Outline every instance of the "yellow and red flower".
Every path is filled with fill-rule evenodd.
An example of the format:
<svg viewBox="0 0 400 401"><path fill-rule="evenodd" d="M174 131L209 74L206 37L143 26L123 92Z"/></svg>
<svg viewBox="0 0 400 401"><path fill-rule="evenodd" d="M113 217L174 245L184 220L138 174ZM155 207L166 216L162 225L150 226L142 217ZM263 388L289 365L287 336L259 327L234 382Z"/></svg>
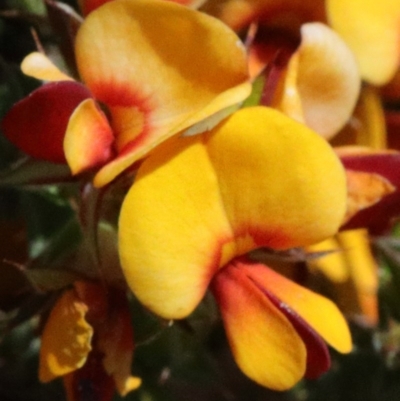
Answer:
<svg viewBox="0 0 400 401"><path fill-rule="evenodd" d="M35 55L26 61L23 67L26 72L41 79L64 80L46 84L14 106L2 122L5 135L21 149L34 156L57 162L67 161L74 175L94 167L101 167L94 180L97 186L105 185L163 141L203 120L243 101L250 93L245 52L244 48L235 34L221 22L204 14L170 2L135 0L118 0L107 3L93 11L83 22L76 39L76 60L80 76L86 86L59 76L54 66L43 63L43 58Z"/></svg>
<svg viewBox="0 0 400 401"><path fill-rule="evenodd" d="M217 300L235 359L245 374L262 385L281 390L291 387L305 374L315 378L329 367L329 355L323 340L342 352L350 352L351 342L349 332L343 317L330 301L282 277L267 267L250 261L245 254L259 247L268 247L279 250L312 244L332 235L337 231L344 217L346 206L346 181L342 165L326 141L303 125L272 109L252 106L238 111L210 131L198 136L174 138L159 146L140 167L135 183L124 200L119 222L119 245L121 262L128 284L142 303L160 316L170 319L184 318L194 310L210 286Z"/></svg>

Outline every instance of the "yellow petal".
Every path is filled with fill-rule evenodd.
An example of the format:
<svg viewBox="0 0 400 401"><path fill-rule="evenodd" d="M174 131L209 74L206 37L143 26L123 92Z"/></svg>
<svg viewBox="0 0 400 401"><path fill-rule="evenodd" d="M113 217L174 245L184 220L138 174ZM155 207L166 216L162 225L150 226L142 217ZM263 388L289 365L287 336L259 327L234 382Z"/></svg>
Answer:
<svg viewBox="0 0 400 401"><path fill-rule="evenodd" d="M238 37L223 23L207 15L167 1L143 0L123 0L108 3L89 14L79 31L76 42L77 64L82 77L92 91L96 99L107 105L110 115L120 157L101 171L96 179L96 185L104 185L129 166L167 138L217 112L244 100L250 93L245 52Z"/></svg>
<svg viewBox="0 0 400 401"><path fill-rule="evenodd" d="M305 373L306 361L306 347L292 325L288 320L247 276L239 269L230 266L224 268L214 279L212 288L220 309L226 332L236 363L246 375L259 384L275 390L285 390L291 387L299 381Z"/></svg>
<svg viewBox="0 0 400 401"><path fill-rule="evenodd" d="M372 0L327 0L326 4L328 17L333 29L340 34L355 54L363 78L372 84L379 85L387 83L394 75L400 63L400 2L396 0L384 0L380 1Z"/></svg>
<svg viewBox="0 0 400 401"><path fill-rule="evenodd" d="M75 294L74 290L69 290L64 292L53 308L47 321L41 338L42 342L40 353L40 362L39 377L42 382L47 382L71 372L83 366L91 349L91 341L93 334L93 328L85 321L85 316L88 308Z"/></svg>
<svg viewBox="0 0 400 401"><path fill-rule="evenodd" d="M350 352L352 347L352 343L349 329L345 320L335 304L326 298L303 287L289 280L270 269L264 267L260 265L254 265L246 268L246 273L250 278L254 276L254 280L270 290L278 299L294 311L329 344L340 352L345 353Z"/></svg>
<svg viewBox="0 0 400 401"><path fill-rule="evenodd" d="M335 233L338 227L338 222L344 214L346 194L344 169L326 141L303 125L294 121L278 111L262 107L242 109L226 120L208 135L207 149L217 174L221 194L228 218L237 236L249 233L257 245L282 249L315 243Z"/></svg>
<svg viewBox="0 0 400 401"><path fill-rule="evenodd" d="M324 137L329 138L336 134L345 124L351 116L359 94L361 82L356 62L352 53L339 35L322 23L308 23L301 26L301 43L297 51L290 61L280 104L278 108L294 118L303 122ZM291 98L296 98L297 94L297 103L292 104Z"/></svg>
<svg viewBox="0 0 400 401"><path fill-rule="evenodd" d="M341 164L326 141L310 130L277 111L261 107L253 107L240 110L206 134L190 137L174 138L157 148L143 163L137 174L136 182L127 194L122 207L119 225L119 247L122 266L129 285L141 301L152 310L166 318L182 318L191 313L201 299L214 273L232 258L263 245L280 249L314 243L336 232L345 212L346 196L345 175Z"/></svg>
<svg viewBox="0 0 400 401"><path fill-rule="evenodd" d="M43 54L39 52L33 52L26 56L22 62L21 67L22 72L26 75L37 79L49 81L53 81L74 80L57 68L48 57Z"/></svg>
<svg viewBox="0 0 400 401"><path fill-rule="evenodd" d="M112 156L112 150L111 146L114 140L113 132L103 112L101 112L93 99L86 99L75 109L69 120L63 144L65 156L69 166L73 174L77 174L87 169L106 162Z"/></svg>
<svg viewBox="0 0 400 401"><path fill-rule="evenodd" d="M378 319L378 304L377 300L378 280L378 273L376 261L371 251L370 244L367 231L363 229L351 230L340 233L339 237L342 247L346 250L345 254L349 268L351 277L355 290L358 303L356 312L360 313L368 319L369 323L376 324Z"/></svg>
<svg viewBox="0 0 400 401"><path fill-rule="evenodd" d="M145 305L158 314L166 318L181 318L190 314L204 295L212 275L218 266L221 243L232 236L220 198L217 180L200 135L171 140L158 148L153 155L146 159L139 170L135 183L125 198L121 212L119 227L119 249L122 266L129 285L134 292Z"/></svg>
<svg viewBox="0 0 400 401"><path fill-rule="evenodd" d="M367 146L373 149L385 149L387 140L386 127L384 113L381 100L377 89L367 85L362 88L359 99L353 114L349 122L339 134L333 138L332 145L335 146L352 145L356 144L362 146Z"/></svg>
<svg viewBox="0 0 400 401"><path fill-rule="evenodd" d="M350 275L345 260L344 251L334 236L326 240L308 247L306 251L319 253L317 252L328 253L310 260L308 264L312 270L317 270L321 272L331 280L336 283L341 283L346 281Z"/></svg>

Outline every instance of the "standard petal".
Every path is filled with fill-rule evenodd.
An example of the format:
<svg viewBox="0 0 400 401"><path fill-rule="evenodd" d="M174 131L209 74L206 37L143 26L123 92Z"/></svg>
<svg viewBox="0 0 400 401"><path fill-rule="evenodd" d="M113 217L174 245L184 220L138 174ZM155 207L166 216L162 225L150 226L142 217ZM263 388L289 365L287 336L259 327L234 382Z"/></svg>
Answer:
<svg viewBox="0 0 400 401"><path fill-rule="evenodd" d="M42 382L47 382L71 372L83 366L91 349L91 341L93 334L93 329L87 322L85 318L88 308L76 295L74 290L68 290L62 295L53 308L47 321L41 338L42 342L40 353L40 362L39 377Z"/></svg>
<svg viewBox="0 0 400 401"><path fill-rule="evenodd" d="M380 1L372 0L327 0L326 4L328 17L333 29L341 35L354 53L358 62L361 71L362 77L372 84L379 85L387 83L394 75L400 63L400 48L399 44L400 34L400 2L396 0L384 0Z"/></svg>
<svg viewBox="0 0 400 401"><path fill-rule="evenodd" d="M281 97L279 108L290 116L297 117L302 112L305 124L327 139L333 136L343 127L350 117L356 104L360 89L361 81L355 58L350 50L338 34L322 23L308 23L301 26L301 44L289 63L287 77ZM301 112L292 106L292 100L294 93L298 94L301 107ZM296 79L290 79L294 74Z"/></svg>
<svg viewBox="0 0 400 401"><path fill-rule="evenodd" d="M243 270L229 266L221 270L212 281L212 290L219 306L227 335L236 363L247 376L261 385L277 390L285 390L293 386L303 377L306 367L306 349L303 342L290 322L248 277Z"/></svg>
<svg viewBox="0 0 400 401"><path fill-rule="evenodd" d="M343 218L346 201L345 175L340 163L327 143L316 134L281 113L262 107L242 109L208 133L192 137L174 138L155 150L139 169L136 181L124 201L120 217L119 240L121 263L130 287L144 304L165 318L181 318L190 313L201 299L213 274L233 257L243 254L259 246L286 248L312 243L334 234ZM289 156L292 163L286 163Z"/></svg>
<svg viewBox="0 0 400 401"><path fill-rule="evenodd" d="M326 141L303 125L294 121L278 111L263 107L241 109L207 134L207 149L217 175L221 194L226 211L237 238L250 236L257 245L280 249L312 244L332 235L336 232L343 218L346 206L346 188L344 171L339 161ZM228 251L230 244L225 244L226 262L238 253Z"/></svg>
<svg viewBox="0 0 400 401"><path fill-rule="evenodd" d="M25 75L33 77L37 79L51 81L59 81L74 80L64 73L57 67L54 64L49 58L42 53L38 52L33 52L24 58L21 64L21 70Z"/></svg>
<svg viewBox="0 0 400 401"><path fill-rule="evenodd" d="M87 169L106 162L112 156L112 145L114 141L114 136L107 119L104 114L98 107L93 99L86 99L75 109L69 120L63 143L66 160L73 174L77 174Z"/></svg>
<svg viewBox="0 0 400 401"><path fill-rule="evenodd" d="M222 243L232 237L220 197L217 179L202 141L202 137L198 135L193 137L175 138L157 148L153 155L146 159L139 170L135 183L125 198L121 212L119 226L119 249L122 266L129 285L136 295L145 305L158 314L166 318L182 318L192 312L203 296L214 272L218 268Z"/></svg>
<svg viewBox="0 0 400 401"><path fill-rule="evenodd" d="M207 15L170 2L147 0L122 0L108 3L91 13L82 26L78 34L76 47L78 67L82 77L94 94L95 98L107 105L110 113L118 150L123 156L97 180L97 185L103 185L164 140L182 130L227 107L242 101L250 94L245 52L238 37L223 23Z"/></svg>
<svg viewBox="0 0 400 401"><path fill-rule="evenodd" d="M267 289L273 294L282 302L295 312L330 345L339 351L345 353L350 352L352 345L350 333L346 321L338 309L330 300L303 287L289 280L263 265L257 264L250 265L242 264L240 267L242 271L245 271L247 276Z"/></svg>
<svg viewBox="0 0 400 401"><path fill-rule="evenodd" d="M18 103L7 113L2 122L3 131L6 137L19 148L29 155L38 158L57 163L65 163L66 160L64 155L63 144L64 137L69 119L74 110L83 100L91 97L90 92L82 85L76 82L62 81L47 84L40 87Z"/></svg>

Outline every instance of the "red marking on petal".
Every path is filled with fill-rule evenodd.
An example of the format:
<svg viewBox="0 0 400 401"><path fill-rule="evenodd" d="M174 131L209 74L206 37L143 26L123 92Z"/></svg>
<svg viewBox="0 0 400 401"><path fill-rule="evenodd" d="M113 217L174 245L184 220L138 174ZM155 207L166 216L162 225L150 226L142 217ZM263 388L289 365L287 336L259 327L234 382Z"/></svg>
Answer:
<svg viewBox="0 0 400 401"><path fill-rule="evenodd" d="M268 289L259 284L253 277L248 277L255 285L275 306L279 311L283 313L293 326L302 339L307 349L307 365L305 375L306 378L311 379L315 379L328 370L330 366L330 356L327 345L325 343L315 330L311 327L294 311L286 304L281 301L274 295L273 290ZM236 265L240 270L240 264L244 263L248 266L254 263L245 258L239 258L230 263Z"/></svg>
<svg viewBox="0 0 400 401"><path fill-rule="evenodd" d="M80 2L83 15L87 15L91 12L95 10L95 9L108 2L113 1L111 0L81 0Z"/></svg>
<svg viewBox="0 0 400 401"><path fill-rule="evenodd" d="M4 118L2 122L2 128L5 135L9 140L19 148L30 156L56 163L66 163L63 147L63 141L69 118L76 107L85 99L92 97L88 89L84 86L76 82L68 81L62 81L45 84L14 105Z"/></svg>
<svg viewBox="0 0 400 401"><path fill-rule="evenodd" d="M268 229L256 227L252 227L248 229L248 231L258 247L265 247L279 249L283 249L288 247L288 244L292 244L292 240L290 237L290 233L286 233L284 229L275 228L273 229L270 228Z"/></svg>
<svg viewBox="0 0 400 401"><path fill-rule="evenodd" d="M157 108L154 99L141 93L140 89L128 88L116 82L103 83L91 84L91 88L96 99L105 104L108 108L110 112L110 123L113 129L116 140L117 147L120 154L125 155L142 144L148 134L153 129L150 119L151 113ZM140 131L133 134L126 135L126 132L137 129L135 128L141 124ZM137 118L131 117L137 112Z"/></svg>

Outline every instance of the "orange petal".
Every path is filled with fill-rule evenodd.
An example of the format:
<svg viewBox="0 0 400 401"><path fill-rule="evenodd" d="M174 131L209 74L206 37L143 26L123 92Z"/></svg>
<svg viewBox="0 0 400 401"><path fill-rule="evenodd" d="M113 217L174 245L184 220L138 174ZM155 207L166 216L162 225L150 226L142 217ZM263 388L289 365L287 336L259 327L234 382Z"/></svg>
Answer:
<svg viewBox="0 0 400 401"><path fill-rule="evenodd" d="M387 195L382 198L375 204L358 212L342 229L366 227L372 232L378 234L388 229L394 217L399 215L400 209L400 205L399 201L400 195L400 177L398 171L400 164L400 153L396 151L386 150L376 150L368 148L356 147L344 147L335 149L346 169L361 172L372 174L376 174L388 180L396 189L393 193Z"/></svg>
<svg viewBox="0 0 400 401"><path fill-rule="evenodd" d="M290 322L246 275L243 270L231 266L223 269L215 277L212 284L212 289L219 306L227 335L236 363L247 376L261 385L277 390L285 390L296 384L304 376L306 365L306 349L303 342Z"/></svg>
<svg viewBox="0 0 400 401"><path fill-rule="evenodd" d="M70 117L64 139L64 153L69 166L73 174L77 174L87 169L106 162L111 157L112 151L111 146L114 140L113 133L105 115L98 107L93 99L87 99L78 106Z"/></svg>
<svg viewBox="0 0 400 401"><path fill-rule="evenodd" d="M49 58L42 53L38 52L33 52L26 56L22 62L21 67L22 72L26 75L37 79L49 81L59 81L74 80L63 72L57 67L54 64Z"/></svg>
<svg viewBox="0 0 400 401"><path fill-rule="evenodd" d="M95 185L104 185L164 140L225 108L243 101L250 93L245 52L238 37L221 22L207 15L167 1L143 0L123 0L107 3L90 14L79 31L76 42L77 64L82 77L98 100L107 105L109 111L120 157L103 169L96 178Z"/></svg>
<svg viewBox="0 0 400 401"><path fill-rule="evenodd" d="M387 83L394 75L400 63L400 2L396 0L383 0L378 2L374 0L327 0L326 4L328 17L333 29L341 35L354 53L358 62L361 71L362 77L372 84L379 85Z"/></svg>
<svg viewBox="0 0 400 401"><path fill-rule="evenodd" d="M329 300L285 278L272 270L265 267L259 264L247 265L243 264L239 267L246 272L247 276L251 278L273 293L277 298L304 319L307 324L312 328L329 344L340 352L346 353L351 351L352 345L350 333L345 320L335 305Z"/></svg>
<svg viewBox="0 0 400 401"><path fill-rule="evenodd" d="M384 197L396 191L396 189L386 178L378 174L351 170L347 169L346 172L347 177L348 197L347 211L344 222L345 223L361 210L369 207L379 202Z"/></svg>
<svg viewBox="0 0 400 401"><path fill-rule="evenodd" d="M42 342L40 353L40 362L39 377L42 382L47 382L71 372L83 366L91 349L91 341L93 334L93 329L87 322L85 318L87 311L87 306L80 301L73 290L66 290L59 299L53 308L47 321L41 338Z"/></svg>
<svg viewBox="0 0 400 401"><path fill-rule="evenodd" d="M332 137L343 127L350 117L356 104L360 89L360 78L357 65L353 55L342 39L332 30L322 23L308 23L301 26L301 44L289 63L285 83L278 108L294 118L305 123L311 128L326 138Z"/></svg>

